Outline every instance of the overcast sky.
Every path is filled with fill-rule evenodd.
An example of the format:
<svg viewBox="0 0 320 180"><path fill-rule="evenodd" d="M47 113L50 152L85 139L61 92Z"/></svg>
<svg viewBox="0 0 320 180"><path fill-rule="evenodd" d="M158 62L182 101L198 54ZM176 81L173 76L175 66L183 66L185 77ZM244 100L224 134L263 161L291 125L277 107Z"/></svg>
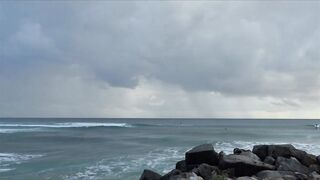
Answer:
<svg viewBox="0 0 320 180"><path fill-rule="evenodd" d="M207 2L169 2L125 1L117 2L97 1L90 3L85 1L29 2L18 1L14 2L0 1L0 117L30 116L35 117L197 117L252 118L320 118L320 1L277 1Z"/></svg>

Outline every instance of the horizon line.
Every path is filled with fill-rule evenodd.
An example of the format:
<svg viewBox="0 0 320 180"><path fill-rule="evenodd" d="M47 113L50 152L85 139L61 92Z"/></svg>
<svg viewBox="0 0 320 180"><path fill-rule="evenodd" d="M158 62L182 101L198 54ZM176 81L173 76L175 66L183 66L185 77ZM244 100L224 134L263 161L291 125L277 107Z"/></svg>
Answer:
<svg viewBox="0 0 320 180"><path fill-rule="evenodd" d="M31 118L38 119L194 119L211 120L224 120L222 119L229 120L227 119L232 120L320 120L320 118L251 118L245 118L241 117L239 118L229 117L231 118L225 117L31 117L25 116L27 117L18 116L20 117L0 117L0 119L22 119L26 118L31 119Z"/></svg>

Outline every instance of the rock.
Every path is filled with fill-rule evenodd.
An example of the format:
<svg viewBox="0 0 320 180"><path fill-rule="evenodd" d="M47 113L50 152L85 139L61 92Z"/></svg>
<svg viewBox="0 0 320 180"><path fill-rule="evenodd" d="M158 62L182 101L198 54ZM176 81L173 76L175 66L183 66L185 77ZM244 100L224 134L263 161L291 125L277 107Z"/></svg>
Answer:
<svg viewBox="0 0 320 180"><path fill-rule="evenodd" d="M264 160L266 156L267 158L268 154L268 145L255 145L253 148L252 152L258 156L261 160Z"/></svg>
<svg viewBox="0 0 320 180"><path fill-rule="evenodd" d="M313 172L309 174L309 179L316 180L320 180L320 176L317 172Z"/></svg>
<svg viewBox="0 0 320 180"><path fill-rule="evenodd" d="M171 171L160 178L160 180L169 180L174 176L176 176L181 174L183 173L179 170L177 169L175 169Z"/></svg>
<svg viewBox="0 0 320 180"><path fill-rule="evenodd" d="M280 178L280 179L285 177L289 178L290 177L294 179L296 179L295 174L294 172L286 171L281 171L267 170L263 170L265 171L261 171L256 174L257 178L260 179L273 179Z"/></svg>
<svg viewBox="0 0 320 180"><path fill-rule="evenodd" d="M308 167L309 166L312 164L316 164L317 162L316 156L311 154L306 153L306 152L301 150L295 149L293 154L293 157L297 158L302 164Z"/></svg>
<svg viewBox="0 0 320 180"><path fill-rule="evenodd" d="M184 173L177 175L173 176L168 180L203 180L203 178L199 176L198 177L195 173L191 172L184 172Z"/></svg>
<svg viewBox="0 0 320 180"><path fill-rule="evenodd" d="M282 157L291 158L289 157L294 157L299 160L302 164L306 166L310 166L312 164L318 163L317 162L316 156L309 154L304 151L296 149L295 147L290 144L283 144L281 145L258 145L254 146L253 151L253 153L257 155L260 159L264 160L267 156L270 156L274 158L275 159L280 156Z"/></svg>
<svg viewBox="0 0 320 180"><path fill-rule="evenodd" d="M204 144L195 147L189 151L187 153L186 151L185 157L187 168L187 170L191 170L192 169L198 165L204 163L211 165L217 165L218 163L218 153L214 151L212 144Z"/></svg>
<svg viewBox="0 0 320 180"><path fill-rule="evenodd" d="M249 150L239 149L240 148L235 148L233 152L234 152L234 154L238 155L242 155L247 156L253 159L259 160L259 161L261 160L257 155L253 153Z"/></svg>
<svg viewBox="0 0 320 180"><path fill-rule="evenodd" d="M199 176L200 176L205 180L211 180L213 176L217 175L219 172L219 168L215 166L211 166L207 164L202 164L200 165L196 168L192 170L195 173Z"/></svg>
<svg viewBox="0 0 320 180"><path fill-rule="evenodd" d="M142 174L140 178L140 180L160 180L161 176L161 175L153 171L146 169L145 169Z"/></svg>
<svg viewBox="0 0 320 180"><path fill-rule="evenodd" d="M273 157L269 156L267 156L264 160L263 162L269 164L274 165L275 163L275 159Z"/></svg>
<svg viewBox="0 0 320 180"><path fill-rule="evenodd" d="M316 157L317 163L318 164L320 165L320 155Z"/></svg>
<svg viewBox="0 0 320 180"><path fill-rule="evenodd" d="M237 155L231 154L232 155L227 155L223 157L220 161L219 166L219 168L224 169L230 168L234 168L236 177L243 176L250 176L257 173L258 172L264 170L272 170L276 168L272 165L264 163L262 161L252 158L248 156L241 155Z"/></svg>
<svg viewBox="0 0 320 180"><path fill-rule="evenodd" d="M276 160L276 164L277 170L282 171L286 171L297 172L305 174L308 174L310 170L305 166L300 163L297 159L292 157L290 158L278 157Z"/></svg>
<svg viewBox="0 0 320 180"><path fill-rule="evenodd" d="M187 168L185 160L180 160L182 161L178 161L176 164L176 169L181 170L179 171L186 172L187 170Z"/></svg>

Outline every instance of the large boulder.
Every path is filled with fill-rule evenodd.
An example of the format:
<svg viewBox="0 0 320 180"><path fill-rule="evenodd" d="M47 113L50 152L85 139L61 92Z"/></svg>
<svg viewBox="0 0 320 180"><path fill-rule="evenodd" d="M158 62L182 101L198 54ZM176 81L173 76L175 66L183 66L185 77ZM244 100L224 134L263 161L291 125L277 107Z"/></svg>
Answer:
<svg viewBox="0 0 320 180"><path fill-rule="evenodd" d="M204 144L197 146L186 152L185 157L186 164L187 168L187 170L191 170L192 169L198 165L204 163L211 165L217 165L219 161L218 157L218 153L216 152L215 151L212 145L213 144Z"/></svg>
<svg viewBox="0 0 320 180"><path fill-rule="evenodd" d="M255 145L253 148L252 152L258 156L261 160L264 160L266 156L267 158L268 154L268 145Z"/></svg>
<svg viewBox="0 0 320 180"><path fill-rule="evenodd" d="M207 164L202 164L198 166L199 167L193 169L192 172L196 173L197 175L202 177L205 180L212 180L212 177L218 175L216 174L220 174L220 171L218 167L209 165Z"/></svg>
<svg viewBox="0 0 320 180"><path fill-rule="evenodd" d="M292 157L290 158L278 157L276 160L276 166L277 170L281 171L285 171L298 172L304 174L308 174L310 171L307 167L301 164L297 159Z"/></svg>
<svg viewBox="0 0 320 180"><path fill-rule="evenodd" d="M253 151L252 152L258 156L261 160L263 160L268 156L270 156L274 158L275 159L278 157L285 157L287 158L294 157L299 160L302 164L306 166L310 166L312 164L318 163L317 162L316 156L309 154L304 151L296 149L293 145L289 144L282 144L280 145L257 145L253 147Z"/></svg>
<svg viewBox="0 0 320 180"><path fill-rule="evenodd" d="M264 163L261 161L254 158L252 158L248 156L231 154L229 155L224 156L222 157L224 158L220 159L219 168L221 169L225 169L234 168L234 174L236 177L243 176L250 176L257 173L258 172L264 170L272 170L276 168L272 165Z"/></svg>
<svg viewBox="0 0 320 180"><path fill-rule="evenodd" d="M142 174L140 178L140 180L160 180L161 176L161 175L151 170L145 169Z"/></svg>

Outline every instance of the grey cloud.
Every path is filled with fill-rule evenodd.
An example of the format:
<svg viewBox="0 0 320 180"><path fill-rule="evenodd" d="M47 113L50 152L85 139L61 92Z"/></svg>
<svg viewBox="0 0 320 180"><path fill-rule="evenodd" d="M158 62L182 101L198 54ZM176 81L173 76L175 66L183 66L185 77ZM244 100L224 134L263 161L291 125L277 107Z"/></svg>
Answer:
<svg viewBox="0 0 320 180"><path fill-rule="evenodd" d="M246 2L232 2L228 3L214 2L187 2L183 3L167 2L143 2L127 3L103 2L89 3L85 2L73 3L47 3L21 4L17 3L5 4L4 24L8 30L1 30L1 46L13 47L9 43L8 37L20 36L20 41L10 42L21 48L23 42L34 48L36 47L52 49L56 48L56 54L45 50L33 51L24 47L17 50L24 53L35 52L32 56L22 57L16 51L7 48L4 56L4 48L0 54L2 59L12 56L19 59L26 58L36 67L43 62L36 62L36 56L42 59L59 60L60 66L71 66L75 64L84 68L94 76L97 81L103 81L112 86L119 87L133 88L137 86L141 77L159 80L163 82L179 86L187 91L212 91L231 96L274 96L299 97L305 94L313 94L319 87L320 55L318 51L320 43L319 3L313 2L302 3L297 2L287 3L266 2L262 3ZM30 45L28 30L32 31L33 39ZM20 27L25 36L22 43L19 31ZM22 27L25 20L31 23L26 27ZM11 62L1 60L8 68ZM50 47L54 43L54 48Z"/></svg>

